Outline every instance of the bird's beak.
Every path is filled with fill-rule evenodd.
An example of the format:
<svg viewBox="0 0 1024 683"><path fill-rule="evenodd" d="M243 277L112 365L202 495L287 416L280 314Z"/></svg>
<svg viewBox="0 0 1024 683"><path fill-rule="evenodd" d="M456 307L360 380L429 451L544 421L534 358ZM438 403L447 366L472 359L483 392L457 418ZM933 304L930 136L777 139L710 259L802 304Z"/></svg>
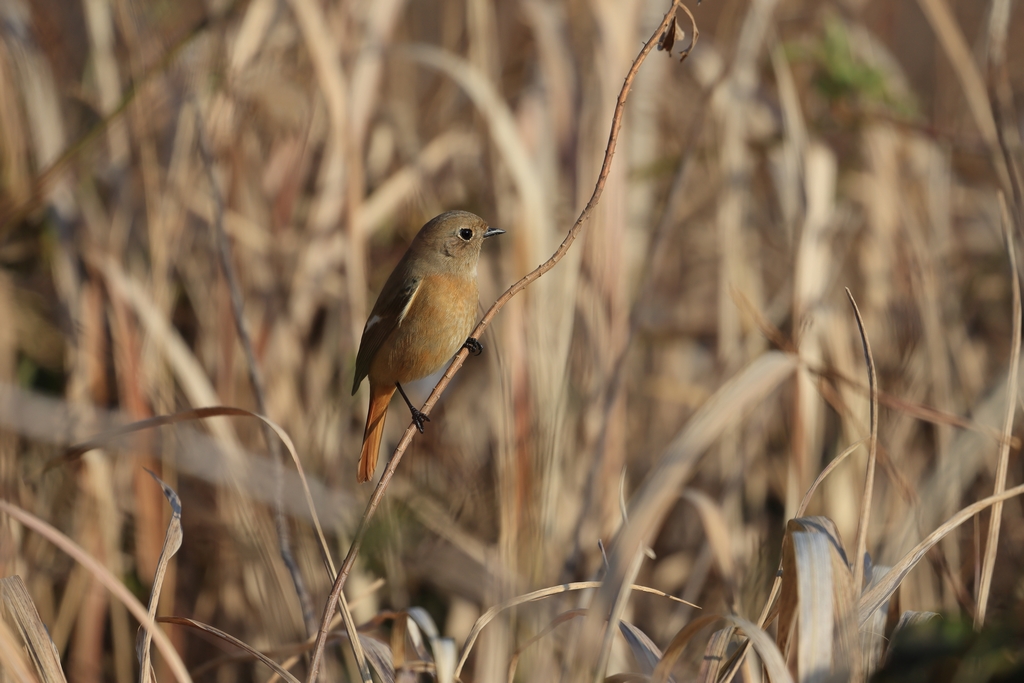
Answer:
<svg viewBox="0 0 1024 683"><path fill-rule="evenodd" d="M483 234L483 238L487 238L499 235L505 233L506 231L497 228L489 227Z"/></svg>

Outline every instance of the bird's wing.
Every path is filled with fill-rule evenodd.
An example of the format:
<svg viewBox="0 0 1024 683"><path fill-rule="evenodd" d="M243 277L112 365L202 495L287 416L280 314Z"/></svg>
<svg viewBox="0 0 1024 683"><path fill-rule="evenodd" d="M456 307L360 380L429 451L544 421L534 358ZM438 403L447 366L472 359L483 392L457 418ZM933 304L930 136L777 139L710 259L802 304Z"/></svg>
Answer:
<svg viewBox="0 0 1024 683"><path fill-rule="evenodd" d="M371 362L389 335L398 327L408 310L422 282L421 278L406 277L393 281L389 279L378 298L364 328L357 355L353 388L352 393L355 394L361 382L368 374Z"/></svg>

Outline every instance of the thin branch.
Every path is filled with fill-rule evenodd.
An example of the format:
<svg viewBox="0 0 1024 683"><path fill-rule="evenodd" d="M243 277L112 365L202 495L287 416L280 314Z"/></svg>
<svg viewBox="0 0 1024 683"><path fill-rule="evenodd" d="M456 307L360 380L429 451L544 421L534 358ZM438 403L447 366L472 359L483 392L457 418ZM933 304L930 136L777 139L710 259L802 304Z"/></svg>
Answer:
<svg viewBox="0 0 1024 683"><path fill-rule="evenodd" d="M682 5L680 0L674 0L661 23L647 41L628 71L616 103L602 166L591 198L558 248L551 257L507 289L488 310L472 334L478 340L499 311L515 296L554 267L566 254L597 205L605 187L617 144L625 104L637 73L659 39L674 19L677 11ZM417 432L415 425L410 424L399 443L369 500L363 517L327 600L311 662L307 681L311 683L317 679L322 660L327 634L327 625L331 622L345 583L357 556L370 520L375 512L406 450ZM454 376L460 369L469 353L468 349L461 349L431 393L420 411L428 415Z"/></svg>

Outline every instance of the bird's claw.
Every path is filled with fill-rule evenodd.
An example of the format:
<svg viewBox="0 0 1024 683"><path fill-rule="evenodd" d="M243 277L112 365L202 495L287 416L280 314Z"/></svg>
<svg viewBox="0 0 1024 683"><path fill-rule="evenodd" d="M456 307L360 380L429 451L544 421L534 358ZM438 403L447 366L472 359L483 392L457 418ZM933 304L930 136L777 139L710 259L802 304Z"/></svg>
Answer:
<svg viewBox="0 0 1024 683"><path fill-rule="evenodd" d="M424 413L415 408L411 408L411 412L412 420L421 434L424 434L424 423L430 421L430 418Z"/></svg>
<svg viewBox="0 0 1024 683"><path fill-rule="evenodd" d="M469 350L471 354L475 356L479 356L483 351L483 345L476 339L470 336L464 344L463 347Z"/></svg>

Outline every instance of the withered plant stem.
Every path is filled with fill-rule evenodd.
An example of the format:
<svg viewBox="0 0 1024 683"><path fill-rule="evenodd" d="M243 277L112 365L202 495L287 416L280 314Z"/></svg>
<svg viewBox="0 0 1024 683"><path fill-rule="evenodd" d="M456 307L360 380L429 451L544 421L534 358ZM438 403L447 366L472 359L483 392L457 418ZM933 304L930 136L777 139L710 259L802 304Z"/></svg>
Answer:
<svg viewBox="0 0 1024 683"><path fill-rule="evenodd" d="M680 0L673 0L661 23L646 42L629 69L617 99L602 165L594 190L587 204L553 255L506 290L487 311L471 336L476 339L480 338L498 312L515 296L554 267L566 254L599 202L608 178L617 143L625 105L634 80L641 66L674 19L677 11L682 8L688 13L695 28L693 17ZM416 423L411 423L402 437L369 500L361 522L337 576L324 609L307 679L309 683L317 680L330 624L346 581L358 554L370 520L378 507L405 452L417 432ZM464 347L458 353L421 408L421 412L428 415L454 376L460 369L469 353Z"/></svg>

